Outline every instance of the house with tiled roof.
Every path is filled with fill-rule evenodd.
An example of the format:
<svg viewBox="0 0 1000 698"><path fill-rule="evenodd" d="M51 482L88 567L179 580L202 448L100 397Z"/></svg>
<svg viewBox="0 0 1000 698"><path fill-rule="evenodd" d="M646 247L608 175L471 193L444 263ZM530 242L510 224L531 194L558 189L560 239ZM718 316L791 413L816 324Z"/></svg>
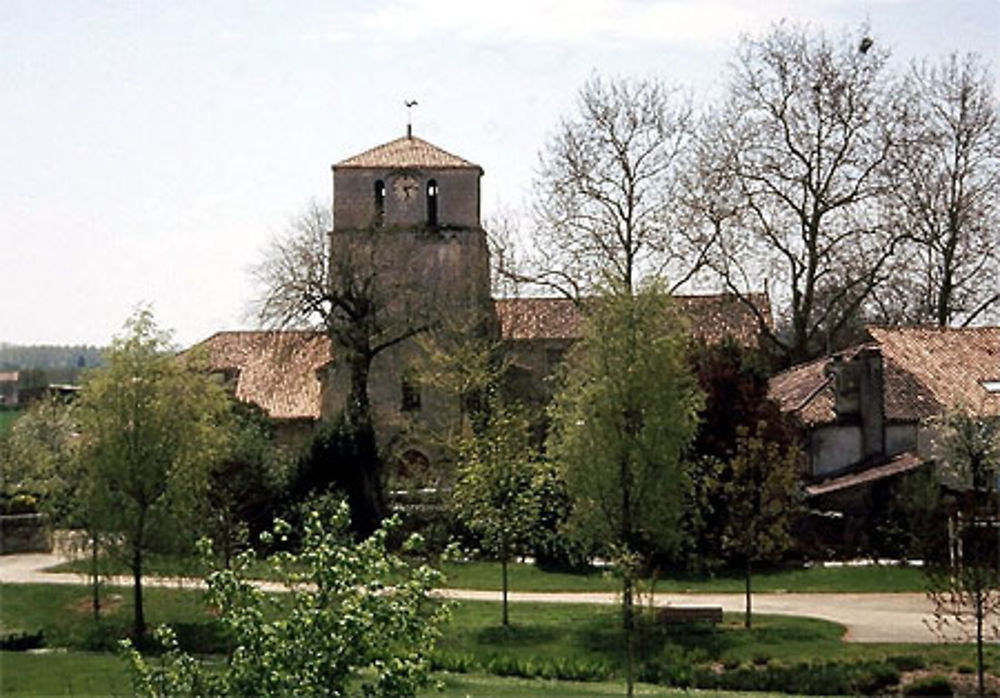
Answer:
<svg viewBox="0 0 1000 698"><path fill-rule="evenodd" d="M416 137L408 131L407 135L333 164L333 228L330 243L336 257L339 246L364 245L377 238L382 249L372 251L383 279L390 278L401 290L384 299L389 313L427 313L428 325L491 327L509 354L517 386L528 397L546 398L546 381L568 346L581 335L581 312L576 302L560 298L491 299L488 249L480 218L480 166ZM348 383L344 362L328 338L316 332L219 332L201 343L211 367L228 378L237 398L260 405L294 439L303 440L312 426L344 409ZM410 338L378 354L370 367L369 396L381 445L402 462L434 462L443 456L428 435L445 433L459 425L463 413L459 398L415 381L426 358L418 340ZM729 335L748 345L757 343L757 315L731 295L677 297L677 302L697 337L713 343ZM769 305L765 296L754 297L764 317L769 317Z"/></svg>
<svg viewBox="0 0 1000 698"><path fill-rule="evenodd" d="M19 393L18 389L20 376L18 371L0 371L0 406L17 406L19 402Z"/></svg>
<svg viewBox="0 0 1000 698"><path fill-rule="evenodd" d="M813 498L870 499L880 497L880 490L933 459L937 421L951 410L962 409L984 418L1000 418L1000 327L955 328L923 327L868 327L868 341L843 352L791 368L771 379L768 395L799 424L808 456L810 481L805 491Z"/></svg>

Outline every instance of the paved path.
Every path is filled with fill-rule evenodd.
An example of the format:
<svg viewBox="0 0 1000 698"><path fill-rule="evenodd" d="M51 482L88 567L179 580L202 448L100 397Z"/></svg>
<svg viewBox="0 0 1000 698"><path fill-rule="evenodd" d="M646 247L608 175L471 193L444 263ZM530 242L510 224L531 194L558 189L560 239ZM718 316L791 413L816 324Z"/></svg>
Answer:
<svg viewBox="0 0 1000 698"><path fill-rule="evenodd" d="M753 607L755 612L812 617L840 623L847 628L846 640L856 642L939 642L940 638L929 630L925 622L931 617L932 607L923 594L909 593L888 594L794 593L762 593L753 595ZM25 583L86 584L86 577L80 574L43 572L45 568L53 566L65 560L64 556L53 554L0 555L0 582ZM655 605L721 605L725 611L740 612L744 610L743 594L691 594L656 594ZM508 596L512 602L578 603L611 604L619 602L614 593L569 593L513 592ZM453 589L444 589L437 592L442 598L499 601L501 592ZM196 588L204 585L199 579L144 577L144 585ZM115 577L105 582L111 585L131 585L130 577ZM261 582L261 587L268 590L282 590L281 585Z"/></svg>

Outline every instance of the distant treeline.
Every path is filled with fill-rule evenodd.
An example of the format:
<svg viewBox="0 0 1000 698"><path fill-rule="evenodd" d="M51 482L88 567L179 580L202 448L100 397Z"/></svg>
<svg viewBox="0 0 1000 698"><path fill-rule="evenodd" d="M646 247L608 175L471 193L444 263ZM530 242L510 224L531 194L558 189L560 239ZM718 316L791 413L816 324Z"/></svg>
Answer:
<svg viewBox="0 0 1000 698"><path fill-rule="evenodd" d="M102 365L102 348L88 345L17 345L6 343L0 343L0 370L16 370L20 372L19 387L25 389L63 383L78 383L82 372L88 369Z"/></svg>

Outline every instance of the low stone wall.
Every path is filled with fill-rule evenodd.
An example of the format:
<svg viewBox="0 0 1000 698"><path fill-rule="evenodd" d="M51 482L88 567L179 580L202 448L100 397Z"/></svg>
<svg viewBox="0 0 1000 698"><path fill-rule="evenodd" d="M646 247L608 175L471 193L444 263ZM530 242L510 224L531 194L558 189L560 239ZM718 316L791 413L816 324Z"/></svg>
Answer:
<svg viewBox="0 0 1000 698"><path fill-rule="evenodd" d="M43 514L16 514L0 516L0 554L8 554L32 552L50 552L52 548L52 536L48 526L47 517Z"/></svg>

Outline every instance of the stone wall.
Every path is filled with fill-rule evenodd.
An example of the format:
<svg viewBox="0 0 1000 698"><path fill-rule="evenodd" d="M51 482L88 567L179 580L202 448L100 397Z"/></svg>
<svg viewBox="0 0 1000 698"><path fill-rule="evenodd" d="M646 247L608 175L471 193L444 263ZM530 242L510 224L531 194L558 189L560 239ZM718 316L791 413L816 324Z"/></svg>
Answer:
<svg viewBox="0 0 1000 698"><path fill-rule="evenodd" d="M0 554L7 554L37 552L50 552L52 548L52 537L45 514L14 514L0 516Z"/></svg>

